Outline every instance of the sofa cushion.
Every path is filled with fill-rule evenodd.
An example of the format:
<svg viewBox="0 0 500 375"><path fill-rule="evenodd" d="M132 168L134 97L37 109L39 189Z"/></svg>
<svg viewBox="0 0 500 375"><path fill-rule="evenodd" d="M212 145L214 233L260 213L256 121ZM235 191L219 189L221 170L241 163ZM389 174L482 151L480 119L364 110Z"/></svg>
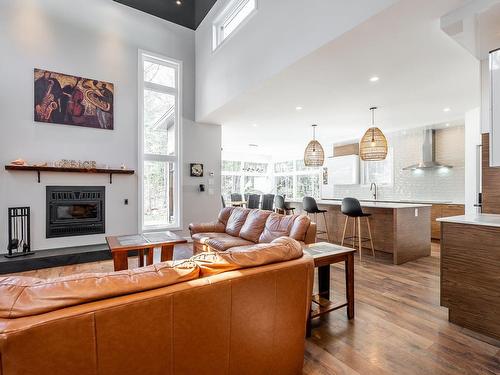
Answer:
<svg viewBox="0 0 500 375"><path fill-rule="evenodd" d="M226 233L232 236L238 237L241 229L245 222L248 214L251 210L243 208L237 207L232 210L230 215L226 224Z"/></svg>
<svg viewBox="0 0 500 375"><path fill-rule="evenodd" d="M303 255L303 250L299 242L288 237L283 237L274 240L270 243L255 244L247 246L235 247L223 252L209 253L201 253L189 259L199 265L202 277L239 269L260 266L268 264L291 260L299 258Z"/></svg>
<svg viewBox="0 0 500 375"><path fill-rule="evenodd" d="M267 218L264 229L259 239L259 243L268 243L272 241L277 238L285 236L289 236L292 227L295 220L299 215L284 215L273 213Z"/></svg>
<svg viewBox="0 0 500 375"><path fill-rule="evenodd" d="M233 237L226 234L227 233L213 232L208 232L206 233L197 233L193 235L192 236L193 241L203 244L204 244L210 239L218 237L226 236Z"/></svg>
<svg viewBox="0 0 500 375"><path fill-rule="evenodd" d="M205 240L203 244L207 245L217 251L225 251L230 248L234 247L254 244L253 242L237 237L232 236L224 233Z"/></svg>
<svg viewBox="0 0 500 375"><path fill-rule="evenodd" d="M255 209L252 209L248 214L245 222L240 231L239 236L244 239L251 241L255 243L258 242L260 236L264 228L267 219L271 213L271 211L267 211Z"/></svg>
<svg viewBox="0 0 500 375"><path fill-rule="evenodd" d="M311 222L310 218L306 215L301 214L303 215L300 215L295 219L291 228L289 236L294 239L298 241L304 241Z"/></svg>
<svg viewBox="0 0 500 375"><path fill-rule="evenodd" d="M136 269L107 273L99 273L79 274L65 277L50 279L43 279L18 276L0 277L0 318L15 318L40 314L70 306L77 305L89 302L158 288L198 278L200 269L196 263L189 261L176 262L178 263L165 262L150 266Z"/></svg>

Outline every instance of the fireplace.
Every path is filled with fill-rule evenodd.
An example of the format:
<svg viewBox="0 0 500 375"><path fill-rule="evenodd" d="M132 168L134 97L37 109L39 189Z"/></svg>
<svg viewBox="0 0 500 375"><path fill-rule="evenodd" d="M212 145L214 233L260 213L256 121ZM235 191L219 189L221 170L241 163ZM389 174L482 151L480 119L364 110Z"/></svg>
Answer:
<svg viewBox="0 0 500 375"><path fill-rule="evenodd" d="M46 238L87 235L105 233L105 186L46 186Z"/></svg>

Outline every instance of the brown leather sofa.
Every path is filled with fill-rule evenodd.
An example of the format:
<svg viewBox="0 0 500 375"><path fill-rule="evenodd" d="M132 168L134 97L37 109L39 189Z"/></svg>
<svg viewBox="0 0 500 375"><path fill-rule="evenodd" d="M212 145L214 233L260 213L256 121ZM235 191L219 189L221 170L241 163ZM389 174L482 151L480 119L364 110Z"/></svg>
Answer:
<svg viewBox="0 0 500 375"><path fill-rule="evenodd" d="M225 207L220 212L217 221L209 223L195 224L190 224L189 228L194 244L195 253L210 251L225 251L233 247L250 246L259 243L268 243L277 238L284 236L288 236L304 244L314 243L316 239L316 224L310 221L309 217L305 215L284 215L263 210L234 207Z"/></svg>
<svg viewBox="0 0 500 375"><path fill-rule="evenodd" d="M0 277L0 375L85 375L246 374L301 374L303 364L305 327L309 309L314 268L312 258L302 254L301 244L289 238L281 238L269 243L237 248L224 252L199 254L188 260L176 263L167 262L138 269L101 274L84 274L45 280L27 277Z"/></svg>

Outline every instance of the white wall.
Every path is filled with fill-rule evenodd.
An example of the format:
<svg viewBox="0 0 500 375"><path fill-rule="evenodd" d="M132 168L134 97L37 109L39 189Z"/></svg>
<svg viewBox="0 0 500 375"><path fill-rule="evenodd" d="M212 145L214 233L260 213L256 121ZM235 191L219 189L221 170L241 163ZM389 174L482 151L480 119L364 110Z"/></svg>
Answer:
<svg viewBox="0 0 500 375"><path fill-rule="evenodd" d="M247 23L233 34L218 50L212 53L212 24L214 19L230 0L219 0L196 30L196 120L202 120L209 114L240 94L257 86L286 67L396 2L398 0L339 0L335 1L315 0L258 0L258 12L249 19Z"/></svg>
<svg viewBox="0 0 500 375"><path fill-rule="evenodd" d="M1 0L0 5L0 71L2 75L2 89L0 93L0 165L16 158L23 158L31 162L63 159L92 160L115 167L123 163L137 170L137 105L138 48L183 61L183 185L184 229L191 220L205 220L215 217L220 206L220 126L194 124L195 80L195 40L194 31L159 19L107 0ZM7 222L6 218L7 206L28 205L32 208L33 248L40 249L102 243L105 235L99 235L51 239L45 239L45 185L105 185L107 198L106 213L107 234L134 233L138 227L138 176L115 176L112 185L108 184L108 176L46 173L42 175L42 183L38 184L34 173L20 173L6 172L2 166L0 170L0 249L6 249ZM33 119L33 68L40 68L112 82L115 86L115 131L110 131L61 125L34 123ZM214 194L200 193L195 189L202 179L208 186L208 178L196 179L189 177L188 162L203 162L207 171L214 171ZM129 199L129 206L122 204L125 198Z"/></svg>

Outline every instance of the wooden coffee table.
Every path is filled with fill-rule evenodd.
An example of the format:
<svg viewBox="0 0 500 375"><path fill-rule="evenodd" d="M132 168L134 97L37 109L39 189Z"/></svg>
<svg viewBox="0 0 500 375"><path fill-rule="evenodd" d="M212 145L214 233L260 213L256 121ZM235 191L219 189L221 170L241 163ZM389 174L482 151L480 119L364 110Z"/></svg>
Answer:
<svg viewBox="0 0 500 375"><path fill-rule="evenodd" d="M187 243L187 240L169 231L164 232L156 232L141 234L117 236L107 236L106 240L113 257L114 269L116 271L128 269L128 255L130 251L138 251L139 267L144 266L144 256L146 252L146 265L153 265L154 248L161 247L161 262L172 260L173 256L173 252L175 244Z"/></svg>
<svg viewBox="0 0 500 375"><path fill-rule="evenodd" d="M354 319L354 254L356 249L341 246L325 242L321 242L305 246L304 251L313 256L315 267L318 267L318 294L312 296L312 302L315 307L311 309L307 327L307 335L310 336L311 332L311 319L341 308L347 307L347 313L348 319ZM330 300L330 265L339 262L345 262L346 292L346 302L336 303Z"/></svg>

